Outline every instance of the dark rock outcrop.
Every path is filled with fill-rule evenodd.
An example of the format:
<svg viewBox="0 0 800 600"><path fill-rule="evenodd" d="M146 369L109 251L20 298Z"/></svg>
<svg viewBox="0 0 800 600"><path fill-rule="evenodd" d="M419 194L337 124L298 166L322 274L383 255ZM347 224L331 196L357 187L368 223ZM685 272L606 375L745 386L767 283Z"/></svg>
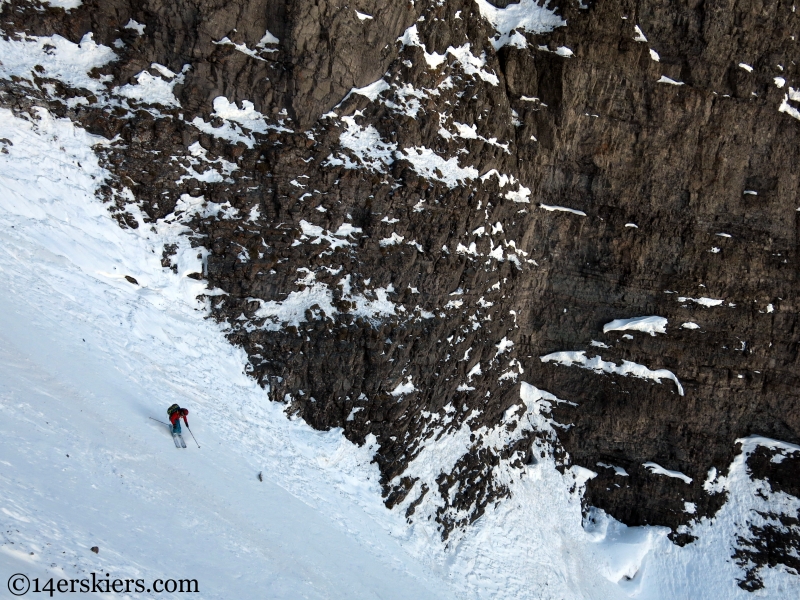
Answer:
<svg viewBox="0 0 800 600"><path fill-rule="evenodd" d="M179 72L189 64L184 83L174 91L184 110L197 113L208 111L214 98L224 96L233 101L249 100L260 113L275 114L285 108L301 127L307 127L341 100L352 87L361 87L380 77L396 54L395 39L419 16L412 3L360 0L345 8L332 0L296 2L285 0L180 0L176 2L116 0L86 0L79 9L67 12L57 8L39 12L25 10L32 2L10 2L4 14L14 16L13 26L35 35L48 35L56 31L76 42L91 31L96 42L113 47L116 40L124 42L114 66L115 83L125 83L155 62ZM366 23L358 18L357 10L372 17ZM132 20L144 28L140 34L135 27L126 27ZM263 42L267 31L275 41ZM237 50L237 43L251 53Z"/></svg>

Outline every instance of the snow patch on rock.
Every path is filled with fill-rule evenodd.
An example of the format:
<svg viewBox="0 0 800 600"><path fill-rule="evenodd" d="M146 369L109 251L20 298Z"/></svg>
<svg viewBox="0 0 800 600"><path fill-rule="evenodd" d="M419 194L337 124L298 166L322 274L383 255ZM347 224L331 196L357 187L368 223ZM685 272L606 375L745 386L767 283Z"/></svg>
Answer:
<svg viewBox="0 0 800 600"><path fill-rule="evenodd" d="M498 8L486 0L475 0L482 17L491 23L498 35L489 39L496 51L508 44L522 49L528 45L527 39L519 30L534 34L548 33L559 27L566 26L566 21L557 16L554 11L548 8L549 2L540 5L534 0L521 0L504 8Z"/></svg>
<svg viewBox="0 0 800 600"><path fill-rule="evenodd" d="M431 179L441 181L451 188L470 180L478 177L479 173L477 169L471 166L462 168L458 164L457 158L444 159L429 148L422 147L404 148L404 153L397 152L395 157L399 160L407 160L420 176Z"/></svg>
<svg viewBox="0 0 800 600"><path fill-rule="evenodd" d="M282 125L276 125L268 123L265 116L256 110L253 103L247 100L241 101L242 109L223 96L218 96L213 102L214 111L211 115L222 120L223 124L215 127L212 123L204 121L201 117L195 117L191 124L203 132L234 143L243 143L249 148L254 148L256 141L252 133L266 134L271 130L281 132L292 132Z"/></svg>
<svg viewBox="0 0 800 600"><path fill-rule="evenodd" d="M20 34L18 38L0 39L0 78L9 79L14 76L33 82L34 71L38 77L57 79L70 87L86 89L94 93L105 92L105 78L98 79L88 75L93 69L103 66L115 59L116 55L109 47L95 43L91 32L84 35L80 42L76 44L58 35L39 37Z"/></svg>
<svg viewBox="0 0 800 600"><path fill-rule="evenodd" d="M603 372L625 376L631 375L635 377L652 380L660 384L662 378L670 379L675 383L679 395L684 396L684 391L677 377L671 371L664 369L652 370L641 364L623 360L621 365L617 365L613 362L603 360L599 355L592 358L588 358L585 351L562 351L539 357L542 363L554 362L569 367L575 364L582 368L588 369L598 372Z"/></svg>
<svg viewBox="0 0 800 600"><path fill-rule="evenodd" d="M657 333L666 333L667 318L655 316L647 316L625 319L616 319L604 325L603 330L604 334L611 331L638 331L648 333L653 337Z"/></svg>
<svg viewBox="0 0 800 600"><path fill-rule="evenodd" d="M190 65L185 66L181 74L177 74L160 64L152 63L151 68L158 71L161 76L156 76L147 71L143 71L135 76L137 84L128 84L114 89L114 93L125 98L144 104L159 105L166 107L179 107L180 103L174 95L173 90L174 86L183 82L185 73Z"/></svg>

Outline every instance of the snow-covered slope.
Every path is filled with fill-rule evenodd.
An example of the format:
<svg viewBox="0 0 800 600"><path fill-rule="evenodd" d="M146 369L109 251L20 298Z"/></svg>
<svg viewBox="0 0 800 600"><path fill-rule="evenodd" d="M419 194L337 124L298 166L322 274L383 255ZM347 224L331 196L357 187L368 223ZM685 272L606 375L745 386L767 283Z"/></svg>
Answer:
<svg viewBox="0 0 800 600"><path fill-rule="evenodd" d="M364 518L364 511L338 488L381 507L367 451L357 452L335 432L319 433L300 422L290 422L242 370L244 358L231 346L193 298L202 284L162 269L152 250L158 236L149 230L121 230L92 194L103 175L89 144L98 141L68 122L42 114L35 125L1 111L0 124L9 154L0 154L0 279L4 293L0 299L0 511L3 535L0 558L2 574L24 573L31 577L82 578L92 571L123 579L197 578L202 598L361 598L450 597L446 587L403 551L391 535ZM190 424L202 448L198 448L187 433L188 450L177 452L165 428L147 417L166 419L165 408L174 401L191 408ZM123 276L133 275L141 285L130 284ZM358 468L361 478L347 475Z"/></svg>

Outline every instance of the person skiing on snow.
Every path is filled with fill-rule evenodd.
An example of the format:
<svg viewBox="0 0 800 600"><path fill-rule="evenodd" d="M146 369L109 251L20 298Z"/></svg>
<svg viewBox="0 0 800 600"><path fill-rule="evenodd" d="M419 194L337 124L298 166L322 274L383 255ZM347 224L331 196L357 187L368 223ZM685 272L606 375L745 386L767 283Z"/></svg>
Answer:
<svg viewBox="0 0 800 600"><path fill-rule="evenodd" d="M167 411L172 428L172 433L180 435L182 432L180 422L182 417L188 429L188 422L187 417L189 413L188 409L182 408L177 404L173 404Z"/></svg>

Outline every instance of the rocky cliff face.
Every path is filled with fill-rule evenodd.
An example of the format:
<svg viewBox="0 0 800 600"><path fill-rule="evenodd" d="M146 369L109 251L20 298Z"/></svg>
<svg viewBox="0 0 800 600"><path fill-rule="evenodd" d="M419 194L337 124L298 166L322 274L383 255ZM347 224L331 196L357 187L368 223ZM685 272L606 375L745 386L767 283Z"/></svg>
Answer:
<svg viewBox="0 0 800 600"><path fill-rule="evenodd" d="M184 221L207 267L193 275L225 294L209 295L209 309L250 356L249 370L288 411L320 429L339 427L355 444L375 439L387 507L404 511L410 520L435 518L445 539L510 494L508 484L532 460L537 428L522 425L521 381L551 393L551 417L560 424L557 448L563 466L580 465L598 474L587 482L584 500L628 524L667 524L678 544L692 541L691 523L718 510L727 496L716 484L738 453L737 439L754 435L799 444L797 257L799 139L798 16L791 2L563 1L549 5L471 0L397 2L301 0L86 2L73 10L13 0L2 5L3 28L11 37L54 35L113 48L115 57L95 69L98 89L66 88L48 65L32 69L30 80L4 80L3 104L20 110L41 103L115 142L102 151L113 180L104 193L121 226L150 226L163 219ZM797 567L798 518L777 512L774 527L743 533L740 560L751 565L741 585L759 587L758 565ZM797 497L797 453L770 462L772 455L750 454L747 469L774 489ZM450 437L464 443L429 467L431 448ZM164 248L163 267L176 269L170 248Z"/></svg>

